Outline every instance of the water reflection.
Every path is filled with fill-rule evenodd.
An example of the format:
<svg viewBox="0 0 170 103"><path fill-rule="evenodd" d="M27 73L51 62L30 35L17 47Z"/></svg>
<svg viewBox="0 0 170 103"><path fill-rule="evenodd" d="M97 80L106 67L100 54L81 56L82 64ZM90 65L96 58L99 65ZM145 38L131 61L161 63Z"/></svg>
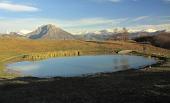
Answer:
<svg viewBox="0 0 170 103"><path fill-rule="evenodd" d="M104 72L113 72L130 69L132 68L136 69L143 66L150 65L156 62L154 59L150 58L151 59L147 58L138 56L132 56L114 55L103 55L99 56L88 56L72 57L68 57L54 58L45 60L30 62L31 61L27 61L10 64L7 67L9 70L18 71L24 75L28 76L43 77L52 77L59 76L66 77L79 76L88 74L92 74Z"/></svg>

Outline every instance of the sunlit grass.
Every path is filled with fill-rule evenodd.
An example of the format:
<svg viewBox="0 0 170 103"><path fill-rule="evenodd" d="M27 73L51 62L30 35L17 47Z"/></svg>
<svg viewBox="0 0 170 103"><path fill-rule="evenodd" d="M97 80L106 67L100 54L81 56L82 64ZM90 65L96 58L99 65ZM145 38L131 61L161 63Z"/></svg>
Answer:
<svg viewBox="0 0 170 103"><path fill-rule="evenodd" d="M53 57L66 56L76 56L81 55L100 54L108 54L112 53L114 54L116 50L132 50L140 52L142 52L143 48L143 45L130 41L122 42L124 41L107 41L103 42L89 41L69 40L62 40L58 41L52 40L38 40L18 39L1 39L0 37L0 78L12 77L13 75L10 74L10 75L4 72L4 65L8 62L6 61L11 61L11 59L19 58L23 59L24 58L28 58L38 60L36 59L41 59ZM169 57L170 57L170 50L163 49L159 48L149 45L145 45L147 54L153 54L163 55Z"/></svg>
<svg viewBox="0 0 170 103"><path fill-rule="evenodd" d="M37 53L32 53L28 55L25 55L21 58L28 60L38 60L43 59L56 57L69 56L80 56L81 54L82 53L78 50L68 50L66 51L59 51L51 52Z"/></svg>

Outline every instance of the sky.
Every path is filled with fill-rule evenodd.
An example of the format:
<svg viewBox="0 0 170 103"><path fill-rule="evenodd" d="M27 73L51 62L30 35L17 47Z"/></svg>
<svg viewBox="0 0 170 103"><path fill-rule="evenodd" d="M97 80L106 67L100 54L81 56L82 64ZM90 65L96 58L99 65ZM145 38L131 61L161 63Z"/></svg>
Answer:
<svg viewBox="0 0 170 103"><path fill-rule="evenodd" d="M148 30L152 31L157 30L164 30L170 31L170 0L0 0L0 33L15 32L20 32L27 33L35 29L39 26L47 24L53 24L71 33L76 34L80 34L86 32L92 32L105 29L108 30L113 31L114 28L121 28L125 27L129 29L129 31L133 31Z"/></svg>

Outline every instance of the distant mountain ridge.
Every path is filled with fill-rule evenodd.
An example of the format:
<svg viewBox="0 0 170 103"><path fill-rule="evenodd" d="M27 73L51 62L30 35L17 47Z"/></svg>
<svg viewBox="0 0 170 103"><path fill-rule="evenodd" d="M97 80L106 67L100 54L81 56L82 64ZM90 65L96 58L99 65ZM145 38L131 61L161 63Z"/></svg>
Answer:
<svg viewBox="0 0 170 103"><path fill-rule="evenodd" d="M0 34L0 38L12 38L10 39L15 38L22 38L26 39L26 37L22 35L18 34L20 33L12 32L8 33L10 34Z"/></svg>
<svg viewBox="0 0 170 103"><path fill-rule="evenodd" d="M76 38L72 35L72 34L65 31L60 28L56 27L55 25L49 24L48 25L44 25L40 27L34 31L30 33L29 32L26 36L31 39L43 39L58 40L72 40Z"/></svg>
<svg viewBox="0 0 170 103"><path fill-rule="evenodd" d="M106 30L102 30L97 33L93 32L87 33L80 35L76 35L77 39L88 40L95 40L93 41L98 40L96 41L100 40L98 41L102 40L100 41L109 40L118 40L116 39L122 36L123 36L124 33L118 32L119 33L110 32ZM165 33L167 31L163 30L162 31L150 32L142 31L136 32L130 33L132 32L128 32L128 35L127 35L129 39L132 39L137 38L143 36L152 36L157 35L161 33Z"/></svg>
<svg viewBox="0 0 170 103"><path fill-rule="evenodd" d="M88 40L97 41L114 40L121 40L118 38L124 38L124 33L121 31L109 30L106 29L98 31L93 32L89 32L82 34L77 35L73 35L70 33L60 28L55 26L56 25L49 24L48 25L44 25L39 27L35 30L25 35L20 33L12 32L9 34L0 34L1 39L2 38L4 37L13 38L21 38L36 39L40 39L57 40ZM146 36L152 36L167 32L164 30L161 31L151 32L144 31L132 32L128 32L127 38L130 39L135 40L133 39L141 37Z"/></svg>

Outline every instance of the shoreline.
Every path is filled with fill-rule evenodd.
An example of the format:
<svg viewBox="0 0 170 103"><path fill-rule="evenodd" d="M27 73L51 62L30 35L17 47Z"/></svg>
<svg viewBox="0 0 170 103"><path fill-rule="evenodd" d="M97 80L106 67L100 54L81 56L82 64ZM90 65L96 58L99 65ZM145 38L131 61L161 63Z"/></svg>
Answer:
<svg viewBox="0 0 170 103"><path fill-rule="evenodd" d="M160 65L164 63L166 63L166 62L168 58L163 58L163 59L160 57L156 56L152 57L152 56L150 57L156 59L157 62L151 65L144 66L142 67L137 68L139 69L130 68L127 70L115 71L117 72L121 72L131 70L139 70L147 68L153 66ZM29 77L27 76L21 76L23 75L18 72L20 71L16 71L10 70L8 68L4 68L4 72L10 75L14 75L15 76L14 78L22 77L20 78ZM85 77L98 75L101 74L99 75L110 73L115 73L113 72L103 72L99 73L91 74L86 74L78 76L68 77L63 77L64 78L68 78L81 77ZM148 55L146 56L145 54L141 55L135 54L127 54L124 56L139 56L148 57ZM5 67L10 63L12 63L16 60L14 59L13 61L13 59L10 61L6 61L8 62L4 64ZM53 77L39 77L29 76L35 78L41 78L39 79L44 78L55 78L59 76ZM92 56L89 54L87 55L79 55L82 56ZM104 55L116 55L114 54L101 54ZM75 56L64 56L67 57L77 57ZM115 54L118 55L123 55L121 54ZM60 57L58 58L62 58L64 57ZM51 58L47 58L45 59L49 59ZM96 56L99 54L94 55ZM57 58L59 57L54 57ZM62 77L58 77L61 78L62 78ZM11 79L13 79L12 77Z"/></svg>
<svg viewBox="0 0 170 103"><path fill-rule="evenodd" d="M170 68L170 61L168 61L160 65L154 65L151 69L143 70L130 70L111 73L106 73L84 77L69 77L71 78L63 77L46 78L24 77L19 77L12 79L6 79L0 80L0 99L1 103L39 103L55 103L53 102L62 103L104 103L102 102L109 103L156 103L154 102L163 103L170 103L170 71L169 66ZM166 68L164 67L168 68L168 70L162 70ZM167 63L169 65L164 65Z"/></svg>
<svg viewBox="0 0 170 103"><path fill-rule="evenodd" d="M10 79L0 79L0 99L1 103L55 103L53 102L62 103L119 103L156 103L154 102L163 103L169 103L170 101L170 61L167 57L167 59L152 65L152 68L147 67L140 69L122 71L109 73L100 73L95 75L91 75L83 77L58 77L48 78L26 77L18 77Z"/></svg>

